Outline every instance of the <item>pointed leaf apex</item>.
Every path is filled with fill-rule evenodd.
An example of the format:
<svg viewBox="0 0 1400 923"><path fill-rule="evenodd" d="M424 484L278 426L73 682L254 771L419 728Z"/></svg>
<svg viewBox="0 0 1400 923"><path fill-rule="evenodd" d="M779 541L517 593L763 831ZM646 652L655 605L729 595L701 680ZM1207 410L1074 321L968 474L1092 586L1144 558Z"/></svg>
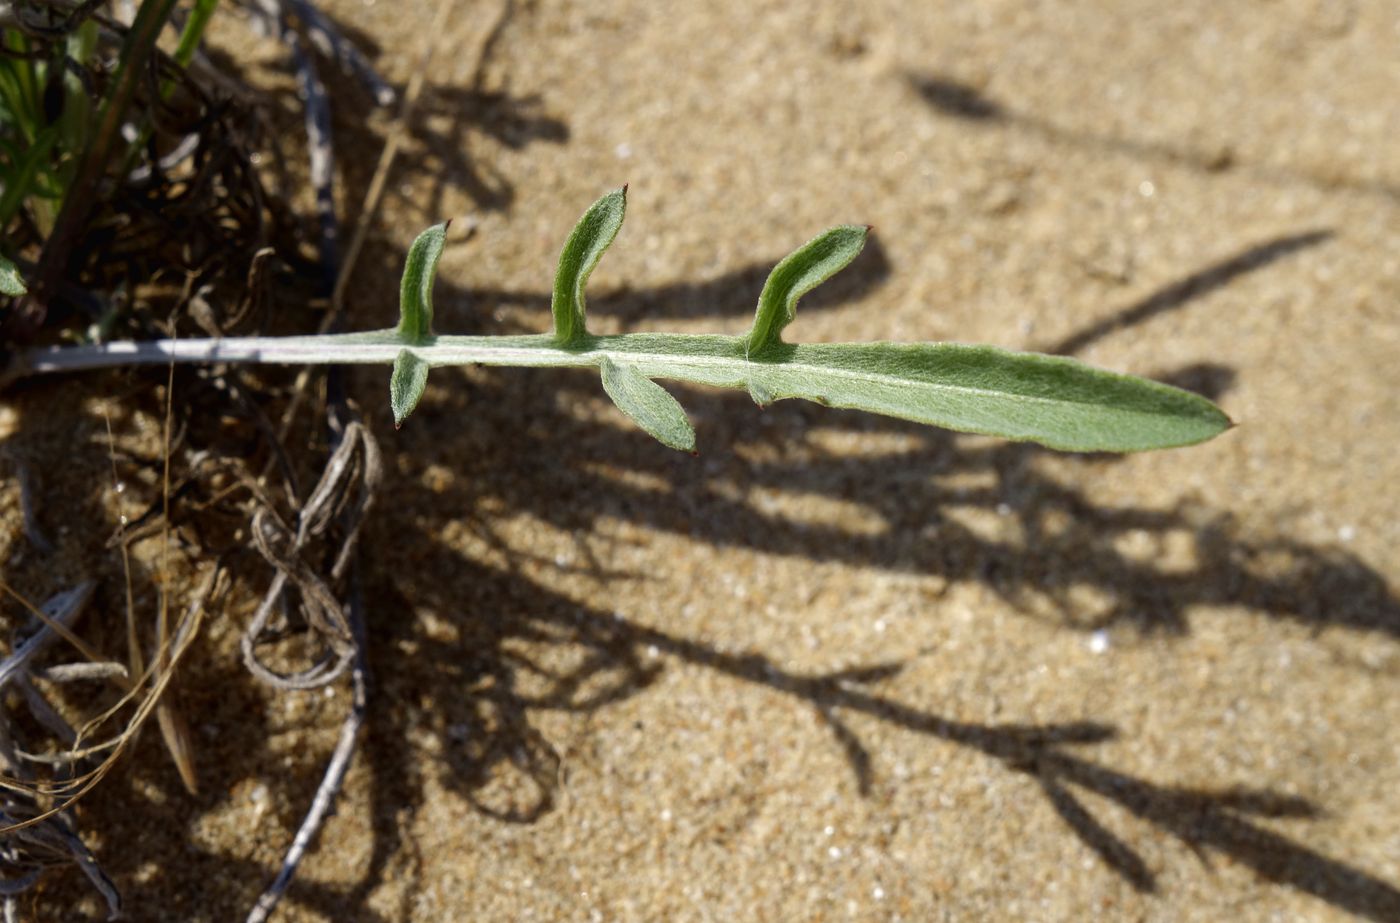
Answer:
<svg viewBox="0 0 1400 923"><path fill-rule="evenodd" d="M409 344L422 344L432 338L432 320L433 316L432 291L439 260L443 251L449 221L429 228L420 234L409 249L401 282L399 335Z"/></svg>
<svg viewBox="0 0 1400 923"><path fill-rule="evenodd" d="M409 350L405 349L400 351L394 363L390 384L391 408L394 416L395 428L399 429L406 418L414 411L424 392L429 368L428 363Z"/></svg>
<svg viewBox="0 0 1400 923"><path fill-rule="evenodd" d="M769 275L759 299L758 309L746 343L746 354L755 356L781 342L781 330L794 319L798 300L805 294L846 266L860 253L872 228L865 225L841 225L829 229L808 242L780 262Z"/></svg>
<svg viewBox="0 0 1400 923"><path fill-rule="evenodd" d="M620 410L660 442L669 447L688 452L695 452L695 433L680 403L663 388L630 365L618 365L605 356L601 363L602 383L606 392Z"/></svg>
<svg viewBox="0 0 1400 923"><path fill-rule="evenodd" d="M552 295L552 308L555 338L560 344L569 344L586 335L586 309L585 288L589 277L621 228L625 215L627 185L596 200L579 220L561 252Z"/></svg>

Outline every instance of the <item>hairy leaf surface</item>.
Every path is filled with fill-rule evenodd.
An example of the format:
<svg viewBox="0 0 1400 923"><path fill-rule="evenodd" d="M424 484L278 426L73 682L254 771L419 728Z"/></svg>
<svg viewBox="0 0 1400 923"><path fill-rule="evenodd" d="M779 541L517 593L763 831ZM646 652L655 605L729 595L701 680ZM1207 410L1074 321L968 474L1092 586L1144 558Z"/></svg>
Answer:
<svg viewBox="0 0 1400 923"><path fill-rule="evenodd" d="M590 275L619 232L625 216L627 186L602 197L587 210L573 230L561 253L555 278L551 304L556 339L563 344L571 344L586 334L586 311L585 288Z"/></svg>
<svg viewBox="0 0 1400 923"><path fill-rule="evenodd" d="M666 446L684 451L693 451L695 447L695 433L681 405L662 387L641 374L632 365L618 364L605 356L601 360L601 374L603 387L616 406L648 433Z"/></svg>
<svg viewBox="0 0 1400 923"><path fill-rule="evenodd" d="M843 225L831 228L809 241L780 262L771 272L760 295L754 322L747 339L747 351L750 356L757 356L779 344L781 331L795 318L797 302L802 296L849 264L863 250L870 228L857 225Z"/></svg>
<svg viewBox="0 0 1400 923"><path fill-rule="evenodd" d="M432 290L439 260L444 249L446 234L450 222L431 227L418 236L410 248L401 280L399 333L406 344L418 344L428 341L432 336L433 307Z"/></svg>
<svg viewBox="0 0 1400 923"><path fill-rule="evenodd" d="M391 406L396 428L400 427L404 421L416 407L424 392L430 365L411 351L403 348L398 354L394 361L390 385Z"/></svg>

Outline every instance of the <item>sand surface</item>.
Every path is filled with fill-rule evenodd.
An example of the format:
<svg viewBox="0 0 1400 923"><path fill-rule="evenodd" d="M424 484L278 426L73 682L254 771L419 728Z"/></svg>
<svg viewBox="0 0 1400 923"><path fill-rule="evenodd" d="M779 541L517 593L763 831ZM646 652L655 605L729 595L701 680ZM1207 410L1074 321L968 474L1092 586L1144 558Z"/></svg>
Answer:
<svg viewBox="0 0 1400 923"><path fill-rule="evenodd" d="M597 331L741 332L770 265L828 224L872 223L876 241L852 268L805 301L789 334L798 341L955 339L1061 353L1210 393L1240 425L1206 446L1126 458L1068 456L786 401L759 411L744 395L678 387L699 433L699 457L667 451L625 421L588 373L439 370L413 420L393 431L380 370L351 379L389 465L364 543L375 683L367 733L341 802L284 903L278 920L1400 920L1400 99L1400 13L1390 0L1281 0L1269 3L575 2L482 0L454 13L350 299L355 329L390 323L403 249L426 224L458 218L436 289L440 332L544 331L555 255L577 215L603 191L630 182L629 219L591 283L590 316ZM131 920L239 920L274 872L334 743L348 690L274 696L244 673L233 644L260 588L240 584L185 674L180 701L198 746L202 794L184 795L154 733L81 809L95 849L124 890ZM7 578L40 599L84 572L102 576L98 618L121 618L120 562L102 544L113 528L101 379L29 387L9 402L9 444L87 488L46 502L62 548L44 561L26 551L6 489ZM419 62L431 4L341 0L324 4L401 87ZM352 220L389 123L359 95L340 102L342 195ZM97 919L99 907L76 874L63 874L31 909L35 919ZM119 417L118 436L151 445L160 418ZM286 58L273 48L247 66L272 81Z"/></svg>

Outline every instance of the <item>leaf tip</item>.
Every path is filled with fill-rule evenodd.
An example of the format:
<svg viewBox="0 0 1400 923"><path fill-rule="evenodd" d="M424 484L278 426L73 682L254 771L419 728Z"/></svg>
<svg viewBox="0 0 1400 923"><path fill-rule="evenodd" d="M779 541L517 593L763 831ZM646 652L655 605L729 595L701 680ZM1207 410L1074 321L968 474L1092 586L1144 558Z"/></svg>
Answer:
<svg viewBox="0 0 1400 923"><path fill-rule="evenodd" d="M749 355L761 354L781 342L781 331L795 318L797 303L802 296L850 264L863 249L871 228L867 225L837 225L826 230L787 256L771 271L760 295L757 312L746 341L746 349Z"/></svg>
<svg viewBox="0 0 1400 923"><path fill-rule="evenodd" d="M670 448L688 452L694 452L696 441L694 430L680 404L663 388L640 373L634 366L617 364L605 355L600 364L603 388L619 409L651 436Z"/></svg>
<svg viewBox="0 0 1400 923"><path fill-rule="evenodd" d="M627 184L620 188L609 192L593 203L576 224L560 255L551 301L555 339L566 346L587 334L585 288L590 275L618 234L625 218Z"/></svg>
<svg viewBox="0 0 1400 923"><path fill-rule="evenodd" d="M429 367L428 363L407 349L400 351L394 362L390 382L390 402L397 431L419 403L425 389Z"/></svg>
<svg viewBox="0 0 1400 923"><path fill-rule="evenodd" d="M397 329L405 342L419 344L431 338L433 313L432 296L433 284L445 243L447 229L451 223L450 218L447 222L432 226L419 234L409 248L400 284L400 321Z"/></svg>
<svg viewBox="0 0 1400 923"><path fill-rule="evenodd" d="M755 404L760 410L764 409L770 404L774 402L775 398L771 390L765 385L751 379L747 384L747 388L750 396Z"/></svg>

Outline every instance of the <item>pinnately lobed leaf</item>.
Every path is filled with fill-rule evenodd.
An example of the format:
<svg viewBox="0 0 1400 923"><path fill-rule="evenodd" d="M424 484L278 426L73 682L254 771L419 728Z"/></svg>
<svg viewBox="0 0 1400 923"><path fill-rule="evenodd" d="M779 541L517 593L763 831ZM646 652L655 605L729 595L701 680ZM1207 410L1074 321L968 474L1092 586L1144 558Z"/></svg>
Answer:
<svg viewBox="0 0 1400 923"><path fill-rule="evenodd" d="M553 289L551 306L553 315L555 339L562 345L573 344L586 334L586 311L585 288L590 275L619 232L625 216L627 186L623 187L599 198L585 213L575 226L561 253Z"/></svg>
<svg viewBox="0 0 1400 923"><path fill-rule="evenodd" d="M1060 450L1126 452L1190 445L1209 439L1234 425L1218 407L1203 397L1156 382L1094 368L1072 359L952 343L786 344L780 337L802 295L848 264L861 250L870 229L856 225L831 228L783 260L768 277L751 331L745 336L642 333L596 336L585 331L583 291L589 274L618 232L625 212L625 187L596 201L576 226L562 254L554 286L554 335L434 336L431 329L431 285L445 237L446 225L429 229L412 246L404 274L401 323L397 329L328 336L165 341L38 349L21 358L31 372L168 361L393 363L391 402L396 424L402 423L421 398L430 366L475 364L523 367L590 367L600 369L605 390L623 412L666 445L691 451L696 437L680 405L654 380L669 379L746 390L760 404L791 398L877 413L951 429L1039 443Z"/></svg>
<svg viewBox="0 0 1400 923"><path fill-rule="evenodd" d="M443 251L450 221L428 228L414 240L408 253L401 282L399 334L407 345L419 345L431 340L433 315L432 290L439 260Z"/></svg>
<svg viewBox="0 0 1400 923"><path fill-rule="evenodd" d="M0 293L9 296L20 296L26 293L27 289L15 265L1 254L0 256Z"/></svg>
<svg viewBox="0 0 1400 923"><path fill-rule="evenodd" d="M400 428L404 421L412 412L420 401L425 389L429 367L428 363L408 349L402 349L394 360L390 386L391 406L396 428Z"/></svg>
<svg viewBox="0 0 1400 923"><path fill-rule="evenodd" d="M693 452L695 448L695 433L680 403L662 387L640 373L631 365L615 363L605 356L600 362L603 387L616 406L648 433L666 446L680 450Z"/></svg>
<svg viewBox="0 0 1400 923"><path fill-rule="evenodd" d="M870 230L869 226L841 225L829 229L806 243L780 262L771 272L760 295L754 322L748 335L746 348L748 356L755 357L779 344L781 331L795 318L797 302L802 296L849 264L862 250Z"/></svg>

